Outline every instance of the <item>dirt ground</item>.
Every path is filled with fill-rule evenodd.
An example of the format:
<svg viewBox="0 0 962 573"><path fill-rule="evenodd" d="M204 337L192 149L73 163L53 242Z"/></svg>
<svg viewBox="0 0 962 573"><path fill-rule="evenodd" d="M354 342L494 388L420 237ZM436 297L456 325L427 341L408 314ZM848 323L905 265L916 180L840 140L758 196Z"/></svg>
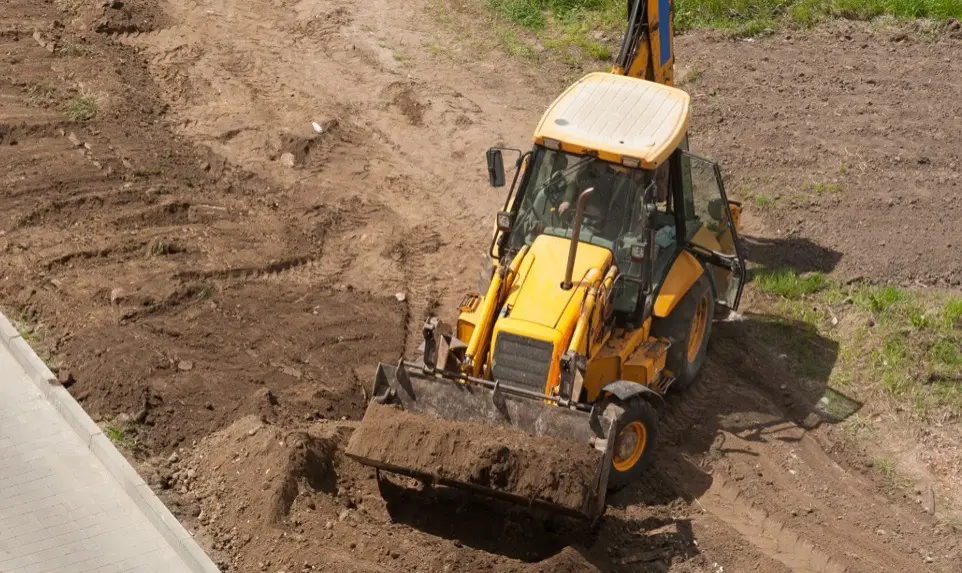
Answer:
<svg viewBox="0 0 962 573"><path fill-rule="evenodd" d="M701 382L666 408L656 472L616 495L598 527L440 488L427 490L399 478L381 479L341 453L365 407L375 366L416 348L418 330L427 313L447 314L476 279L492 217L504 197L487 187L482 152L491 144L526 146L539 113L575 70L535 69L491 51L473 52L455 25L437 25L438 15L455 12L458 3L374 0L175 0L107 2L5 0L0 11L0 165L0 300L13 319L36 326L30 340L58 366L60 377L89 412L119 432L131 458L226 571L543 571L802 572L961 571L962 543L958 530L937 517L922 493L890 488L865 453L815 413L835 355L826 341L824 371L804 378L786 369L773 340L811 335L802 324L790 336L755 318L721 324ZM927 32L835 24L805 34L785 33L748 42L698 32L677 39L681 85L694 95L693 148L722 162L731 194L747 201L746 245L753 263L915 285L958 285L962 274L959 178L962 123L962 44L950 30Z"/></svg>

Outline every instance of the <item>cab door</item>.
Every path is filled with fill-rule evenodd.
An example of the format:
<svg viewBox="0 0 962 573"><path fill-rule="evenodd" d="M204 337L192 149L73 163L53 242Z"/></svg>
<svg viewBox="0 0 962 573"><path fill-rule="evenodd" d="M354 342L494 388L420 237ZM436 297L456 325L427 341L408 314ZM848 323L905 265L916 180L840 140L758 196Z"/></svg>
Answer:
<svg viewBox="0 0 962 573"><path fill-rule="evenodd" d="M737 231L741 209L740 203L727 200L720 170L715 162L679 149L679 165L682 201L681 217L684 228L684 245L712 271L718 304L731 310L736 310L740 301L746 274L744 261L738 239Z"/></svg>

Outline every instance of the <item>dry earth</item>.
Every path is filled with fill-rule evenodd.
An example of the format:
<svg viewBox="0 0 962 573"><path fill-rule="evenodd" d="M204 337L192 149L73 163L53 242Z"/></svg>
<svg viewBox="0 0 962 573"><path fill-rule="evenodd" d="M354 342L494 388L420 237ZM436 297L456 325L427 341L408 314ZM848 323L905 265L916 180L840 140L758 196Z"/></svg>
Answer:
<svg viewBox="0 0 962 573"><path fill-rule="evenodd" d="M474 281L493 214L504 198L486 187L482 152L493 143L525 146L536 119L572 70L533 69L490 50L478 56L459 39L459 26L437 26L438 3L414 1L161 0L106 3L3 1L0 11L0 163L6 166L0 198L0 296L6 312L32 327L32 342L58 364L61 378L90 413L119 430L132 458L227 571L544 571L803 572L960 571L961 537L908 491L889 488L861 449L814 413L838 349L822 340L824 371L804 378L786 369L771 341L783 336L813 340L803 324L788 335L754 319L721 324L702 382L667 407L657 472L617 496L598 528L441 489L421 491L400 480L381 480L340 453L364 407L374 366L416 346L417 329L428 312L446 313ZM865 25L830 25L810 33L737 43L702 32L678 39L679 66L695 102L694 148L723 162L730 190L749 204L747 245L753 262L905 284L958 285L962 273L959 178L962 87L961 43L949 33L892 32Z"/></svg>

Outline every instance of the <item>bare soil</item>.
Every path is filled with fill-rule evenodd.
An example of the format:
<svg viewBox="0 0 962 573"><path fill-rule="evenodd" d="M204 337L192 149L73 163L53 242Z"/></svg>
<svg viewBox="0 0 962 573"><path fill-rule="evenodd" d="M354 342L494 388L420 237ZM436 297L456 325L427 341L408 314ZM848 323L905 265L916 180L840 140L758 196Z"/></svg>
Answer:
<svg viewBox="0 0 962 573"><path fill-rule="evenodd" d="M455 22L458 2L179 0L91 3L6 1L0 15L0 296L6 314L35 328L30 338L91 415L124 431L129 455L225 570L238 571L729 571L959 571L962 547L958 531L924 507L912 490L891 486L862 449L816 411L838 350L802 325L774 329L764 315L719 325L702 381L666 407L656 470L614 497L598 526L374 473L344 457L343 450L365 408L376 364L414 350L422 320L431 312L449 316L465 289L473 287L500 194L487 189L482 153L490 144L528 145L530 128L574 69L532 68L491 50L476 50ZM962 272L959 182L961 42L949 33L838 24L743 43L698 32L678 39L679 68L695 103L693 147L723 162L731 193L746 200L746 243L753 262L905 284L957 285ZM817 342L823 368L801 376L781 359L782 343ZM75 112L93 101L96 114L84 122Z"/></svg>

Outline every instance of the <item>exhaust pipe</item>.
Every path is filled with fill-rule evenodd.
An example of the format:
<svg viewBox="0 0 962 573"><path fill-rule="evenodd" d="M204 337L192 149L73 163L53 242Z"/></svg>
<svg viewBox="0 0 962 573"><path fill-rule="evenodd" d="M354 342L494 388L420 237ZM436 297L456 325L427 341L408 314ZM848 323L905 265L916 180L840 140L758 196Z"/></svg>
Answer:
<svg viewBox="0 0 962 573"><path fill-rule="evenodd" d="M585 206L588 198L594 190L594 186L582 191L577 201L575 217L568 257L564 281L561 286L565 290L569 290L573 287L572 276L576 257L577 247L579 241L582 222Z"/></svg>

